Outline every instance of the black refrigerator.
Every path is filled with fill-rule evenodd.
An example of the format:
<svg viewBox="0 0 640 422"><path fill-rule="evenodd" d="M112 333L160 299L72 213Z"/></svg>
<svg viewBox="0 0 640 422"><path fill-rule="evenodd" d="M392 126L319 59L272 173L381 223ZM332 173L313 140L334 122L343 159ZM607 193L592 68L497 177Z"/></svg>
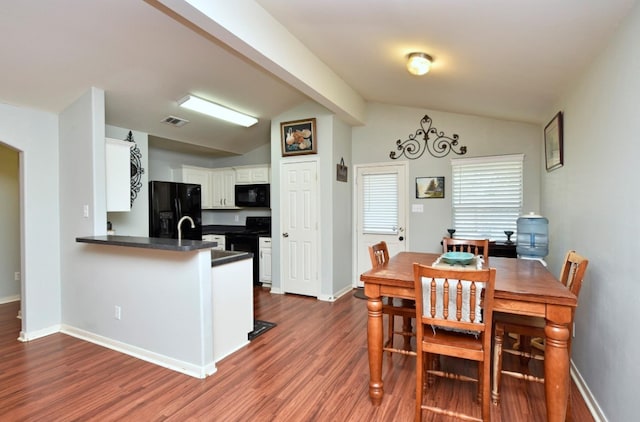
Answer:
<svg viewBox="0 0 640 422"><path fill-rule="evenodd" d="M183 216L188 216L192 218L196 227L192 229L190 221L186 220L182 222L182 239L202 240L201 188L200 184L190 184L171 182L149 181L149 237L178 238L178 223Z"/></svg>

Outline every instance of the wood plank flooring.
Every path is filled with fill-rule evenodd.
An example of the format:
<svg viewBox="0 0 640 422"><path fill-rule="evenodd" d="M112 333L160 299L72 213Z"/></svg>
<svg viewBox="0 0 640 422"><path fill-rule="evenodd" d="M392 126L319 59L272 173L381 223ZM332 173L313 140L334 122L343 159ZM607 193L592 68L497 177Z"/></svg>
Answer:
<svg viewBox="0 0 640 422"><path fill-rule="evenodd" d="M256 318L279 324L257 338L248 346L218 363L218 372L202 381L63 334L56 334L26 343L17 342L20 328L17 303L0 305L0 421L300 421L413 421L415 388L414 381L415 359L408 356L384 356L385 398L378 408L371 405L368 394L368 366L366 344L366 302L349 294L332 303L291 295L271 295L266 289L258 288L255 292ZM543 386L505 377L501 405L492 407L493 421L545 421ZM480 413L473 399L476 387L438 379L436 393L431 393L430 399ZM574 421L593 421L577 390L573 387ZM443 365L455 365L457 370L473 370L473 366L457 360L443 361ZM447 421L451 419L428 414L424 421ZM532 371L541 371L541 366L536 368L532 362Z"/></svg>

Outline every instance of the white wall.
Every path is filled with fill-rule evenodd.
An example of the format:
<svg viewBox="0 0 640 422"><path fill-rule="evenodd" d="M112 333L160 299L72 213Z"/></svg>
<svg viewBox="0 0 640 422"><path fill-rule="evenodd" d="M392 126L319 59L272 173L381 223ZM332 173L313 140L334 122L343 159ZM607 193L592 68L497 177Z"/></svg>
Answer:
<svg viewBox="0 0 640 422"><path fill-rule="evenodd" d="M409 189L408 196L410 204L424 204L424 213L410 213L408 240L408 249L416 251L436 252L441 250L440 241L447 234L446 230L451 227L451 158L472 157L518 153L525 153L524 182L524 204L523 211L540 211L540 169L542 128L538 125L506 121L460 114L380 104L369 103L366 125L353 128L352 158L353 164L376 163L387 163L397 161L409 161ZM390 151L396 151L396 140L407 140L410 134L414 135L420 127L420 121L426 114L432 118L434 128L448 136L459 135L459 145L467 147L467 154L462 156L452 153L442 158L435 158L426 151L419 159L407 160L404 156L394 161L389 157ZM445 199L415 199L415 178L426 176L445 176Z"/></svg>
<svg viewBox="0 0 640 422"><path fill-rule="evenodd" d="M149 168L148 181L180 181L179 171L183 165L187 165L201 167L211 167L211 158L206 156L198 156L186 153L182 153L150 147L148 157L148 166Z"/></svg>
<svg viewBox="0 0 640 422"><path fill-rule="evenodd" d="M23 313L21 338L26 339L37 336L44 332L55 331L60 319L60 238L59 225L58 144L58 120L55 114L0 104L0 140L20 152L20 197L21 234L22 300L21 306Z"/></svg>
<svg viewBox="0 0 640 422"><path fill-rule="evenodd" d="M59 173L60 187L60 226L62 298L62 322L68 324L79 318L89 318L82 312L86 312L86 304L95 293L84 294L87 281L95 277L96 268L87 272L81 264L84 258L83 245L76 242L77 237L106 234L105 152L104 91L91 88L60 114L60 169ZM84 217L83 210L85 206L89 207L89 217Z"/></svg>
<svg viewBox="0 0 640 422"><path fill-rule="evenodd" d="M148 183L148 175L149 171L148 158L148 136L145 132L131 131L134 140L141 154L141 163L144 171L141 176L141 180L142 186L135 199L129 212L113 212L107 213L107 218L111 223L117 235L141 236L145 237L148 236L148 196L149 192ZM107 125L105 131L108 138L126 140L129 132L127 129Z"/></svg>
<svg viewBox="0 0 640 422"><path fill-rule="evenodd" d="M542 212L549 218L550 252L548 259L551 269L557 274L567 249L575 249L590 260L576 311L576 333L572 347L573 362L589 388L606 419L612 421L628 421L637 419L637 382L640 372L636 351L640 348L640 337L635 333L637 325L635 316L640 296L640 285L637 267L640 232L640 199L637 170L640 153L640 119L638 113L640 106L640 50L637 43L640 38L640 6L636 5L606 49L595 60L584 75L577 77L574 85L559 103L547 113L549 121L558 110L564 110L564 167L542 175Z"/></svg>
<svg viewBox="0 0 640 422"><path fill-rule="evenodd" d="M335 165L332 154L333 148L334 123L335 117L329 111L315 103L307 102L280 115L273 118L271 124L271 157L272 169L271 204L273 220L272 225L272 247L273 251L272 270L272 290L281 291L281 269L280 265L282 245L281 238L282 229L280 222L281 211L280 196L281 165L285 162L316 160L318 164L318 181L319 197L318 201L319 247L318 253L319 265L319 297L328 300L333 299L338 292L334 291L333 282L333 256L330 249L334 246L333 231L332 227L333 221L334 207L331 185L335 179ZM311 118L316 117L316 126L317 154L294 157L282 157L280 127L281 122ZM334 173L329 174L332 164Z"/></svg>
<svg viewBox="0 0 640 422"><path fill-rule="evenodd" d="M20 235L20 204L19 155L17 151L0 143L0 220L3 224L3 228L0 232L0 304L20 299L20 281L15 281L14 272L21 272L20 253L21 240Z"/></svg>
<svg viewBox="0 0 640 422"><path fill-rule="evenodd" d="M335 117L333 121L332 150L331 158L328 163L327 176L327 183L331 185L332 207L332 222L331 226L332 232L332 267L331 280L333 291L337 294L346 291L350 291L354 283L352 279L352 207L353 167L351 163L351 138L352 130L350 126ZM348 179L347 183L336 181L337 165L342 158L348 167Z"/></svg>

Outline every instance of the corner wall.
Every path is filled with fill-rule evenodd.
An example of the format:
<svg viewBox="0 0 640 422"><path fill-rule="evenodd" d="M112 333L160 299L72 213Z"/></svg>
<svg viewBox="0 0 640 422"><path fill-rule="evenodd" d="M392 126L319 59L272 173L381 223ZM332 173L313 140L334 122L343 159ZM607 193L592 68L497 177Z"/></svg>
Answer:
<svg viewBox="0 0 640 422"><path fill-rule="evenodd" d="M54 114L22 108L0 103L0 140L20 152L20 196L21 234L22 302L22 322L21 339L26 340L56 331L60 320L60 266L59 197L58 168L58 117Z"/></svg>
<svg viewBox="0 0 640 422"><path fill-rule="evenodd" d="M572 341L572 361L586 385L595 410L601 420L628 421L637 419L637 381L640 370L636 353L640 345L640 337L635 334L637 322L634 316L640 294L640 286L637 268L640 233L640 200L637 171L640 154L640 120L637 113L640 108L640 51L637 41L640 37L640 5L636 5L607 46L582 75L577 75L573 86L556 106L547 113L549 121L559 109L564 111L564 166L549 173L542 170L543 214L549 218L550 250L548 261L551 269L557 275L567 249L574 249L590 260L581 291L575 317L575 337Z"/></svg>

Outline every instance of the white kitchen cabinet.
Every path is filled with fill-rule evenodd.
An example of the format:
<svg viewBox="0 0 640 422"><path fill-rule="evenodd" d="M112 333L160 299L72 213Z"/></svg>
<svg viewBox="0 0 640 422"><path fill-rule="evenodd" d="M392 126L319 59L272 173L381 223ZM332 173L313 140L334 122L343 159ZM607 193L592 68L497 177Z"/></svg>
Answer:
<svg viewBox="0 0 640 422"><path fill-rule="evenodd" d="M214 241L218 243L217 247L211 248L214 250L225 250L226 245L225 244L225 236L223 235L208 234L206 235L202 235L202 240L205 241Z"/></svg>
<svg viewBox="0 0 640 422"><path fill-rule="evenodd" d="M235 185L236 181L235 176L235 170L230 168L225 168L221 169L211 169L210 172L212 191L212 195L213 199L212 203L212 207L217 209L222 208L231 209L236 208L235 203Z"/></svg>
<svg viewBox="0 0 640 422"><path fill-rule="evenodd" d="M236 167L236 184L250 184L265 183L269 183L270 179L270 169L268 165L258 166Z"/></svg>
<svg viewBox="0 0 640 422"><path fill-rule="evenodd" d="M189 183L201 185L201 205L203 209L209 209L214 207L210 173L210 169L188 166L182 166L182 183Z"/></svg>
<svg viewBox="0 0 640 422"><path fill-rule="evenodd" d="M271 238L261 237L259 239L259 281L263 283L270 284L272 283L272 253Z"/></svg>
<svg viewBox="0 0 640 422"><path fill-rule="evenodd" d="M130 181L131 179L131 154L130 149L134 144L130 142L115 139L107 138L105 144L106 178L106 204L108 212L126 211L130 211L131 199Z"/></svg>

